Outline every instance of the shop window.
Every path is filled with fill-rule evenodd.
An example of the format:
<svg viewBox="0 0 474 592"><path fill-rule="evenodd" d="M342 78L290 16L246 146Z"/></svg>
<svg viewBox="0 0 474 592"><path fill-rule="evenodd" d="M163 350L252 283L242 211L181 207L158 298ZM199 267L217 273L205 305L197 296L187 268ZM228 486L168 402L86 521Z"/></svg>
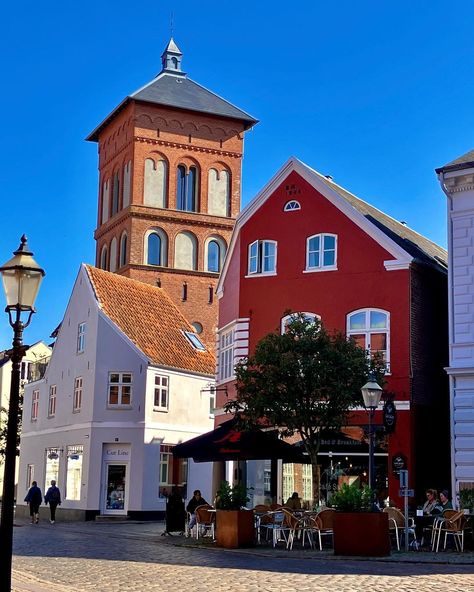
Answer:
<svg viewBox="0 0 474 592"><path fill-rule="evenodd" d="M283 463L282 475L282 479L283 493L282 491L283 504L285 504L288 499L294 491L294 465L291 463Z"/></svg>
<svg viewBox="0 0 474 592"><path fill-rule="evenodd" d="M66 486L65 498L69 500L81 500L82 469L83 461L83 446L80 445L67 446Z"/></svg>
<svg viewBox="0 0 474 592"><path fill-rule="evenodd" d="M174 459L172 452L174 445L162 444L160 450L159 483L159 498L167 498L171 493L174 486L178 487L182 496L186 498L187 492L187 459Z"/></svg>
<svg viewBox="0 0 474 592"><path fill-rule="evenodd" d="M50 487L51 480L55 480L58 485L59 479L60 455L61 451L59 448L47 448L46 451L45 476L45 483L44 492Z"/></svg>

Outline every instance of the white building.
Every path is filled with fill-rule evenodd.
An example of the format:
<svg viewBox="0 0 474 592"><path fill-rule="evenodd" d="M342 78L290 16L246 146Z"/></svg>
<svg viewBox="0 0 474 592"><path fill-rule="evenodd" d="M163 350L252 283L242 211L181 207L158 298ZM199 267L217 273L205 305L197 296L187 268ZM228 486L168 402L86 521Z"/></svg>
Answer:
<svg viewBox="0 0 474 592"><path fill-rule="evenodd" d="M449 308L449 345L450 357L447 371L450 377L452 480L454 493L458 494L460 489L474 489L474 483L474 150L436 170L441 185L448 198Z"/></svg>
<svg viewBox="0 0 474 592"><path fill-rule="evenodd" d="M17 515L26 515L22 492L26 490L34 478L43 489L55 478L63 496L60 519L91 519L98 515L127 515L134 518L156 518L164 516L166 493L175 485L202 488L204 496L210 494L211 466L174 461L171 452L173 445L210 430L213 426L213 402L209 389L215 366L214 356L204 348L192 328L162 289L88 266L82 265L57 337L50 363L43 379L27 386L25 394L18 493Z"/></svg>
<svg viewBox="0 0 474 592"><path fill-rule="evenodd" d="M43 376L46 367L52 351L44 342L40 341L30 346L27 350L21 364L21 373L20 378L21 392L28 382L35 380ZM7 352L0 352L0 430L6 425L8 417L12 364ZM4 466L0 456L0 496L2 495L3 489L3 480Z"/></svg>

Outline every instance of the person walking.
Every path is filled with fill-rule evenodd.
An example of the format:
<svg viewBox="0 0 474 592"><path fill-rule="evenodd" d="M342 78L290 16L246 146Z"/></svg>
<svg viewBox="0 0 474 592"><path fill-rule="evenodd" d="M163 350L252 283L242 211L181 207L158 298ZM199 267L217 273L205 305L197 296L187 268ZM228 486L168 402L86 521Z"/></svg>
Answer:
<svg viewBox="0 0 474 592"><path fill-rule="evenodd" d="M27 494L24 500L29 506L30 512L31 524L35 523L38 524L39 520L39 507L42 502L42 494L41 489L37 486L37 482L33 480L32 485Z"/></svg>
<svg viewBox="0 0 474 592"><path fill-rule="evenodd" d="M44 499L46 506L49 502L50 512L50 523L53 524L55 523L55 515L57 506L61 504L61 496L59 488L56 485L56 481L52 479L51 483L51 487L48 489Z"/></svg>

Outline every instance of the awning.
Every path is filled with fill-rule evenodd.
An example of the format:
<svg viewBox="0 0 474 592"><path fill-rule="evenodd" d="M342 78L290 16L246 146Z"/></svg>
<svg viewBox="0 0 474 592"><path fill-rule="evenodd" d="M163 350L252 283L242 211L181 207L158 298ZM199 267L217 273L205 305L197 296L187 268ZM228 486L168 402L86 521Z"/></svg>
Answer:
<svg viewBox="0 0 474 592"><path fill-rule="evenodd" d="M279 439L275 432L264 432L258 429L245 431L237 429L235 418L225 422L212 431L175 446L173 450L173 455L178 458L192 458L196 462L209 462L235 460L239 461L250 460L263 460L280 459L286 462L305 462L302 453L289 444Z"/></svg>

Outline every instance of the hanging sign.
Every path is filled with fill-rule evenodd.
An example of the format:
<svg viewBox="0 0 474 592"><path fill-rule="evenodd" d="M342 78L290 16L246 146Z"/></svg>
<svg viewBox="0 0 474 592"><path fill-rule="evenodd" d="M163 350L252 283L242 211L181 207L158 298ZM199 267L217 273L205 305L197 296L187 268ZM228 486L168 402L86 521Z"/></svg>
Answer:
<svg viewBox="0 0 474 592"><path fill-rule="evenodd" d="M397 454L392 457L392 469L398 476L401 470L405 470L407 467L407 459L405 455L401 454Z"/></svg>
<svg viewBox="0 0 474 592"><path fill-rule="evenodd" d="M385 429L387 433L393 433L395 430L397 415L395 404L392 399L391 401L390 399L385 402L383 409L383 421Z"/></svg>

